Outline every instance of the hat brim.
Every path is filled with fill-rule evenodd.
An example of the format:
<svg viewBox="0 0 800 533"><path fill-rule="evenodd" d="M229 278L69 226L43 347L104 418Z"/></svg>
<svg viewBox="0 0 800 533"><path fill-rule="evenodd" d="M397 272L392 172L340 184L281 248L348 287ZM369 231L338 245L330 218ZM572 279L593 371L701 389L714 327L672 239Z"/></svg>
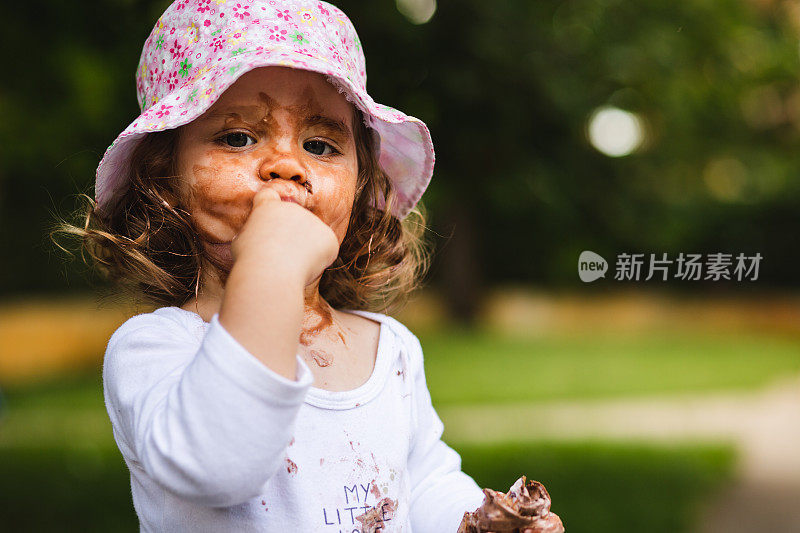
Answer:
<svg viewBox="0 0 800 533"><path fill-rule="evenodd" d="M380 137L379 163L390 179L397 194L397 201L393 207L393 214L400 219L404 219L421 198L431 179L435 158L430 132L424 122L390 107L376 103L366 92L358 88L337 65L293 50L272 48L243 53L218 63L213 67L186 81L148 108L121 133L106 151L97 169L95 195L98 210L102 213L127 189L132 152L146 134L178 128L191 122L208 110L228 88L242 75L256 68L271 66L283 66L316 72L326 75L328 79L348 100L362 111L369 125Z"/></svg>

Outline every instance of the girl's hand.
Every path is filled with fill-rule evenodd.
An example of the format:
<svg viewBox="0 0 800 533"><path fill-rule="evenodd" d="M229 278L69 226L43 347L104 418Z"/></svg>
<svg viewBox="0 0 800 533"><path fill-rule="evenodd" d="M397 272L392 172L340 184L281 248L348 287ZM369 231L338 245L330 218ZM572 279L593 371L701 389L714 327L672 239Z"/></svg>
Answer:
<svg viewBox="0 0 800 533"><path fill-rule="evenodd" d="M303 315L303 288L315 281L336 258L339 246L335 233L328 225L310 211L294 203L282 201L275 189L265 187L255 195L251 212L241 231L232 241L231 248L234 263L227 281L219 315L220 324L247 350L271 369L289 379L296 380L296 355Z"/></svg>
<svg viewBox="0 0 800 533"><path fill-rule="evenodd" d="M235 237L231 244L231 251L234 261L234 266L241 263L254 273L259 272L269 275L299 276L304 288L316 280L322 273L337 258L339 247L337 237L329 226L310 211L293 202L283 201L275 190L269 187L263 187L254 197L252 210L240 233Z"/></svg>

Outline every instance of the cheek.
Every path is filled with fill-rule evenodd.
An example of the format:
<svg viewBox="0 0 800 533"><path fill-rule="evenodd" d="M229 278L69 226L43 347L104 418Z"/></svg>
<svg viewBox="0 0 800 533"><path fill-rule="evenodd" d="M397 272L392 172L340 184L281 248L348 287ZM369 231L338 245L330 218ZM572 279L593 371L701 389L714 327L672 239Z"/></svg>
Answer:
<svg viewBox="0 0 800 533"><path fill-rule="evenodd" d="M250 162L247 158L225 156L211 152L199 155L188 168L182 168L185 181L185 202L197 229L203 239L213 242L230 241L244 224L251 209L253 197L257 188L250 177L249 166Z"/></svg>
<svg viewBox="0 0 800 533"><path fill-rule="evenodd" d="M341 244L347 231L354 199L356 183L355 170L349 168L331 175L332 180L326 181L326 188L324 196L324 201L317 204L318 211L317 215L330 226Z"/></svg>

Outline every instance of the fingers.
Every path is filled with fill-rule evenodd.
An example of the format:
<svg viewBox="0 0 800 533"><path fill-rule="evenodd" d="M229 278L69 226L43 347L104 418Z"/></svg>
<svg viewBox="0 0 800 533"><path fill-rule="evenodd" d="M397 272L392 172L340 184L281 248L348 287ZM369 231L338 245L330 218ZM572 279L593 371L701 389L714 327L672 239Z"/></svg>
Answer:
<svg viewBox="0 0 800 533"><path fill-rule="evenodd" d="M264 187L259 190L255 195L253 199L253 207L256 207L261 204L272 201L276 201L280 202L281 200L280 196L278 192L272 188Z"/></svg>

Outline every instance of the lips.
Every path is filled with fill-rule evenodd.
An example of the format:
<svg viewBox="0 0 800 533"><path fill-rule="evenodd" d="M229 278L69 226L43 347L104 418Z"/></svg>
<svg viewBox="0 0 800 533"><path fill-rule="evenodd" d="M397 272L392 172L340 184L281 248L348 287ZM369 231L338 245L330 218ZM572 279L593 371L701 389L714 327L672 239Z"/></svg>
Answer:
<svg viewBox="0 0 800 533"><path fill-rule="evenodd" d="M295 183L287 180L271 180L264 186L270 188L276 191L282 201L296 203L302 207L307 208L308 193L306 189L298 187Z"/></svg>
<svg viewBox="0 0 800 533"><path fill-rule="evenodd" d="M301 205L299 201L291 196L281 195L281 197L280 195L281 201L288 202L292 202Z"/></svg>
<svg viewBox="0 0 800 533"><path fill-rule="evenodd" d="M281 201L294 203L306 209L310 209L307 203L307 197L305 191L298 194L287 194L281 193L280 196Z"/></svg>

